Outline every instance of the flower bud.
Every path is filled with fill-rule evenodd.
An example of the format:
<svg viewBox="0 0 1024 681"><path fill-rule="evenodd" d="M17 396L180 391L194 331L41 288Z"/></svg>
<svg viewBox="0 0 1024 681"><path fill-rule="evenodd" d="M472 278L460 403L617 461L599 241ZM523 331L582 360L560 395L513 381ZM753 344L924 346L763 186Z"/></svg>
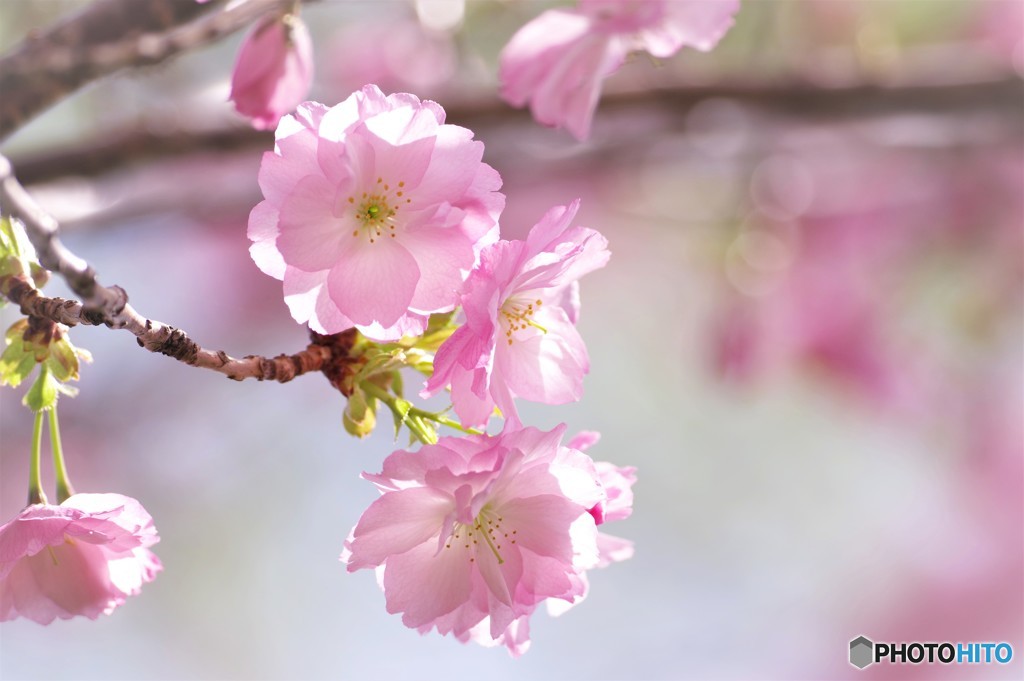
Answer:
<svg viewBox="0 0 1024 681"><path fill-rule="evenodd" d="M349 397L347 406L343 414L343 425L347 433L360 438L368 436L374 429L376 425L375 407L366 397L364 392L357 387Z"/></svg>
<svg viewBox="0 0 1024 681"><path fill-rule="evenodd" d="M244 40L233 72L230 98L238 112L250 118L256 129L273 129L282 116L294 110L306 97L312 82L313 72L312 42L307 28L297 15L290 14L283 17L272 17L259 23Z"/></svg>

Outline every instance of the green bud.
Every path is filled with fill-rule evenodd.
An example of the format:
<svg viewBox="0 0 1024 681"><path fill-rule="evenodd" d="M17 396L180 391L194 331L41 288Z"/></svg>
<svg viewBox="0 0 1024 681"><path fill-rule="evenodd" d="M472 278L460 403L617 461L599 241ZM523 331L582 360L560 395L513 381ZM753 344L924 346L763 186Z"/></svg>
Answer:
<svg viewBox="0 0 1024 681"><path fill-rule="evenodd" d="M375 414L376 400L367 398L364 392L357 387L349 397L347 406L343 413L343 425L347 433L360 438L368 436L374 429L376 425L376 418Z"/></svg>

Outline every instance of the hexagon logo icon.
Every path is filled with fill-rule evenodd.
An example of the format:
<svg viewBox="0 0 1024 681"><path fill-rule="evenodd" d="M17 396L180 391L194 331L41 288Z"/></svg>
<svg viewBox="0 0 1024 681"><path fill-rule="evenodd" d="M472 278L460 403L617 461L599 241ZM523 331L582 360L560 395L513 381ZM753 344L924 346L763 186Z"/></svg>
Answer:
<svg viewBox="0 0 1024 681"><path fill-rule="evenodd" d="M859 669L863 669L873 663L873 642L868 639L864 636L860 636L850 641L849 660L850 664Z"/></svg>

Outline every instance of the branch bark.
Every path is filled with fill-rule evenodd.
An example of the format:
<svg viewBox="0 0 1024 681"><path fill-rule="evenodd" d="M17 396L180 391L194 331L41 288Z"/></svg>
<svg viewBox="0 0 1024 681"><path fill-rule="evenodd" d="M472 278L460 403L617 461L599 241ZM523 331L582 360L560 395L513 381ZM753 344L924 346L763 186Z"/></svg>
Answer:
<svg viewBox="0 0 1024 681"><path fill-rule="evenodd" d="M903 111L944 111L985 110L1004 111L1019 131L1019 107L1024 95L1024 83L1017 77L996 80L928 85L881 86L868 83L832 88L793 83L762 86L731 84L709 87L664 89L604 96L600 110L607 113L648 107L682 113L708 98L720 98L765 110L801 117L832 115L855 117ZM152 125L117 131L77 146L15 159L19 174L26 186L71 175L96 176L132 162L178 157L198 152L220 152L267 149L273 145L273 132L240 127L154 132ZM494 99L486 102L446 107L448 120L478 131L490 125L524 124L533 125L528 111L513 109ZM685 126L685 116L672 116L671 125Z"/></svg>
<svg viewBox="0 0 1024 681"><path fill-rule="evenodd" d="M0 60L0 132L0 142L34 116L91 81L124 68L155 64L185 51L205 45L242 28L261 16L273 11L284 11L294 0L249 0L228 9L209 10L224 0L203 5L192 0L99 0L83 11L40 33L33 33Z"/></svg>
<svg viewBox="0 0 1024 681"><path fill-rule="evenodd" d="M92 267L65 247L60 241L58 222L39 207L14 176L9 161L0 155L0 213L21 220L43 266L62 275L72 289L84 302L46 297L23 275L4 277L0 282L0 291L27 316L45 319L68 326L101 324L114 329L125 329L136 337L139 347L171 357L188 365L216 371L234 380L252 378L286 383L299 375L316 371L323 372L333 384L342 385L345 373L352 364L349 354L356 337L355 329L330 336L313 335L312 341L303 351L290 355L281 354L273 358L251 355L238 359L222 351L207 350L189 338L183 330L141 315L128 302L128 294L118 286L106 287L100 284Z"/></svg>

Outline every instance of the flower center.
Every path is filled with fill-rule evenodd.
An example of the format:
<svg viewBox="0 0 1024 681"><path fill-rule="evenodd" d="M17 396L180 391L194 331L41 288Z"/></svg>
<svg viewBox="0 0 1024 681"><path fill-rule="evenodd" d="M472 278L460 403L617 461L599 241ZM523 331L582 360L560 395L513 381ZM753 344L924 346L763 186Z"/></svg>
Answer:
<svg viewBox="0 0 1024 681"><path fill-rule="evenodd" d="M504 560L500 552L504 542L514 545L517 540L517 529L503 527L504 518L488 506L485 506L471 524L455 523L452 532L445 545L445 549L460 548L470 553L469 561L474 563L477 553L477 549L486 546L495 557L499 565L503 564Z"/></svg>
<svg viewBox="0 0 1024 681"><path fill-rule="evenodd" d="M532 319L534 315L542 305L542 300L538 298L534 300L510 297L502 306L500 310L501 317L504 321L506 339L510 346L513 342L515 332L524 330L528 327L535 328L546 334L548 330Z"/></svg>
<svg viewBox="0 0 1024 681"><path fill-rule="evenodd" d="M404 198L405 181L399 181L393 192L390 183L385 183L383 177L378 177L376 184L372 190L362 192L360 196L351 195L346 199L354 211L355 227L351 235L358 239L362 234L372 243L386 235L391 238L396 238L396 218L402 203L410 203L412 199Z"/></svg>

